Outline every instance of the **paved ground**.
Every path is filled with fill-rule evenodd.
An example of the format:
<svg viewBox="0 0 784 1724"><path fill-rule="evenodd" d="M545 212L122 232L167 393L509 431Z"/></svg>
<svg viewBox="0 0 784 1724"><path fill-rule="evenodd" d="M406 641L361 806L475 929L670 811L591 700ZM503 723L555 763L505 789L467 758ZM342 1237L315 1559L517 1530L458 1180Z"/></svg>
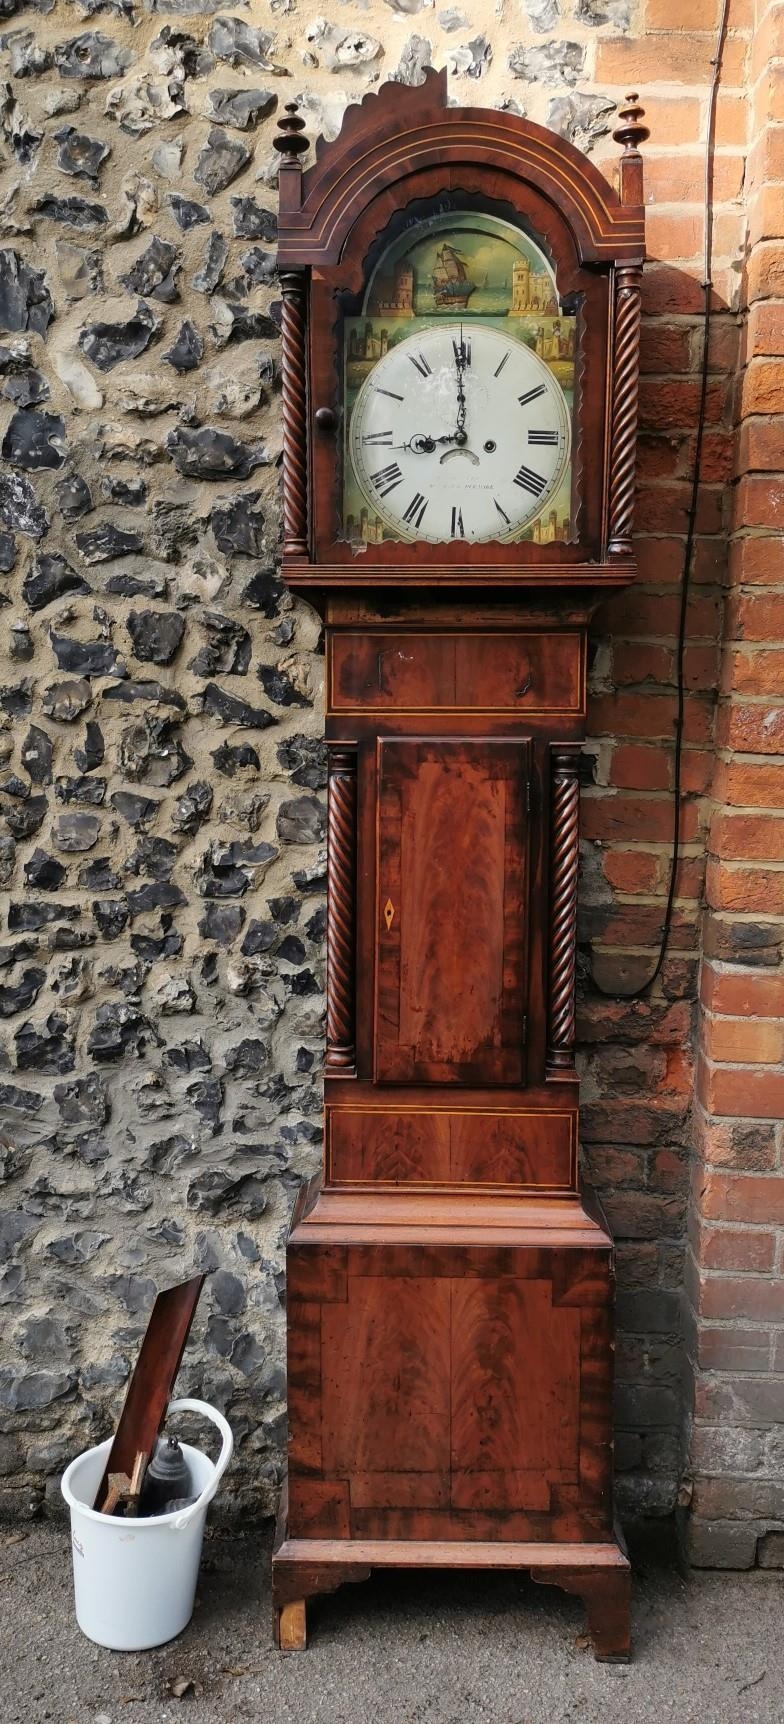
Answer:
<svg viewBox="0 0 784 1724"><path fill-rule="evenodd" d="M14 1532L0 1528L0 1721L10 1724L243 1724L500 1724L726 1724L784 1724L784 1673L781 1656L784 1577L768 1574L697 1576L685 1584L667 1557L645 1554L635 1563L635 1661L628 1667L595 1664L585 1645L579 1601L510 1576L377 1576L363 1586L349 1587L311 1609L311 1646L306 1654L283 1656L272 1650L267 1590L269 1541L212 1534L205 1550L199 1600L192 1624L180 1640L154 1653L122 1655L99 1650L81 1636L73 1619L68 1534L62 1525L40 1525ZM172 1690L191 1683L180 1699Z"/></svg>

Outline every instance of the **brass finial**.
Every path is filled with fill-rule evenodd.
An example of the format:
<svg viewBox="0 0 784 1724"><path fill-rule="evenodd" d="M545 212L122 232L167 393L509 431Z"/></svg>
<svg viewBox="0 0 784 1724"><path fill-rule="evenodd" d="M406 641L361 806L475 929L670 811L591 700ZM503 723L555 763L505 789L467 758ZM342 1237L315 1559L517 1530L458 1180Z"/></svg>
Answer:
<svg viewBox="0 0 784 1724"><path fill-rule="evenodd" d="M305 120L299 115L298 104L295 100L285 105L285 115L278 120L279 130L273 141L273 148L280 153L285 163L297 166L297 157L309 149L309 140L304 136Z"/></svg>
<svg viewBox="0 0 784 1724"><path fill-rule="evenodd" d="M623 145L626 151L635 151L650 135L649 128L639 123L645 116L645 111L639 104L639 97L636 91L625 96L627 106L619 110L619 117L624 123L613 132L613 137L616 142Z"/></svg>

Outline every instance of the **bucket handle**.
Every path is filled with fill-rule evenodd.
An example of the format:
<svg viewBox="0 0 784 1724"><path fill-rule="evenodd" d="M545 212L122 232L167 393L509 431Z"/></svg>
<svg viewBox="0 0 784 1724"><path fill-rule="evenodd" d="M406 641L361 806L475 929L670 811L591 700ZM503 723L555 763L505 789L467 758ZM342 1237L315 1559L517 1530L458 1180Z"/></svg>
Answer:
<svg viewBox="0 0 784 1724"><path fill-rule="evenodd" d="M174 1531L183 1530L196 1515L203 1512L216 1493L222 1477L231 1458L233 1450L233 1434L225 1417L212 1406L198 1399L182 1398L169 1403L168 1414L186 1411L197 1413L206 1418L218 1428L222 1439L221 1450L214 1469L213 1477L197 1499L180 1513L170 1524Z"/></svg>

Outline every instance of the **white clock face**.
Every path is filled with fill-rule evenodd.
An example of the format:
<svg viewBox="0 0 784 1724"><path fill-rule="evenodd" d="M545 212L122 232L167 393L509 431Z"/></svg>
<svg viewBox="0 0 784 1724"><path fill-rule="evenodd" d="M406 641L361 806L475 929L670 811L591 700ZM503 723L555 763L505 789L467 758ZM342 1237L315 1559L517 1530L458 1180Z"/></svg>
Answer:
<svg viewBox="0 0 784 1724"><path fill-rule="evenodd" d="M437 324L397 342L380 358L362 386L353 409L349 433L350 455L356 479L370 509L394 536L405 541L509 541L546 511L565 473L570 458L571 428L567 401L554 375L528 346L496 328L467 321Z"/></svg>

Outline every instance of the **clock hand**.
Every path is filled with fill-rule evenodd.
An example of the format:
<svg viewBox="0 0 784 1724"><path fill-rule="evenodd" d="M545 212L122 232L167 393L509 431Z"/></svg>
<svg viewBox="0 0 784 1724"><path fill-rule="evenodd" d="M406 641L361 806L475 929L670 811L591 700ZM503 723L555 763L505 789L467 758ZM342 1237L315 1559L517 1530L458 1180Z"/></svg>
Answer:
<svg viewBox="0 0 784 1724"><path fill-rule="evenodd" d="M463 329L461 323L459 344L453 341L457 378L457 422L455 434L450 440L462 445L467 441L465 426L467 408L464 384L464 375L468 357L463 336Z"/></svg>

